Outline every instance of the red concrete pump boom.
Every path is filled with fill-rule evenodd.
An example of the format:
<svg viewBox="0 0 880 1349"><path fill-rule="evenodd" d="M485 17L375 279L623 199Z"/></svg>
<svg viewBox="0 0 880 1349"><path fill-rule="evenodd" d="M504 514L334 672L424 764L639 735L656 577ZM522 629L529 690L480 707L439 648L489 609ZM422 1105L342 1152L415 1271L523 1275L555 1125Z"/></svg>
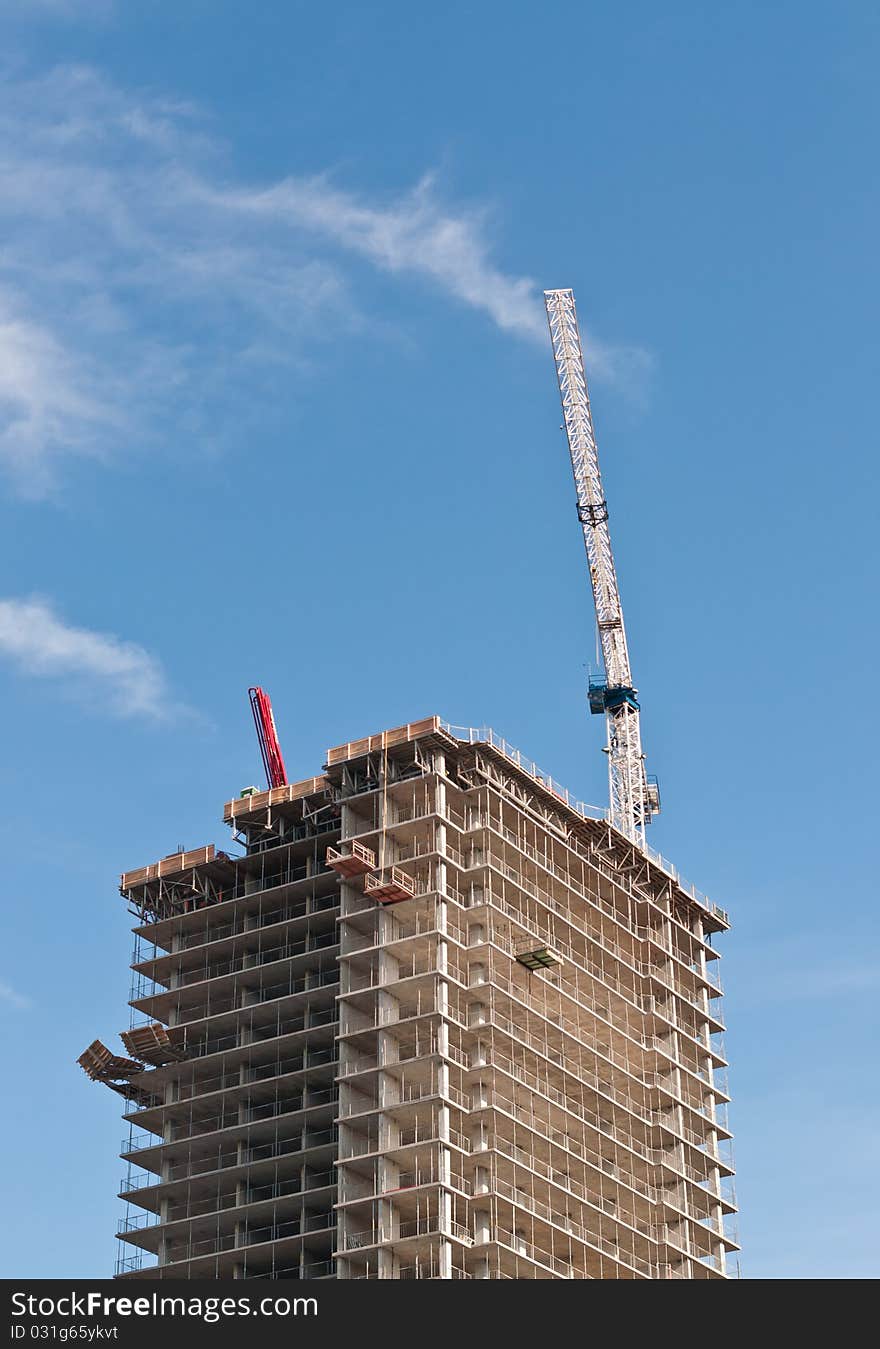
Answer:
<svg viewBox="0 0 880 1349"><path fill-rule="evenodd" d="M250 687L249 692L250 702L264 766L270 788L286 785L288 780L280 745L278 738L270 699L267 693L260 687Z"/></svg>

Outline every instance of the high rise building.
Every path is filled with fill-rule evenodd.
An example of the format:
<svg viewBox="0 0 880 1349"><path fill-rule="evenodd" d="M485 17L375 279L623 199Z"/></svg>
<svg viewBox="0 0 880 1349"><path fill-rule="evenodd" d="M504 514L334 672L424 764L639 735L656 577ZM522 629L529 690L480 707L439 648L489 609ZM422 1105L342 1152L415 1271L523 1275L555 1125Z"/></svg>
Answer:
<svg viewBox="0 0 880 1349"><path fill-rule="evenodd" d="M86 1070L129 1098L119 1276L126 1278L729 1278L734 1204L715 934L727 930L727 914L684 883L672 865L628 839L491 732L455 728L434 717L331 749L321 776L266 791L250 789L225 807L236 845L227 854L205 847L123 875L121 890L136 915L132 1028L123 1035L129 1058L94 1044L81 1060Z"/></svg>

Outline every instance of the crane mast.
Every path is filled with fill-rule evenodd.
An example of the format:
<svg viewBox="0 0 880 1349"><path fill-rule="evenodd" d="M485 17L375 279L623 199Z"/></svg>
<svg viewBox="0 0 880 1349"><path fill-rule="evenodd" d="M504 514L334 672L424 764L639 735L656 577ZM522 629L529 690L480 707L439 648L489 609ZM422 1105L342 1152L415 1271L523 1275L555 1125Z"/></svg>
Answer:
<svg viewBox="0 0 880 1349"><path fill-rule="evenodd" d="M645 826L660 809L656 780L646 776L640 736L640 710L633 684L619 592L608 526L608 510L603 490L573 291L567 289L546 291L544 295L576 490L578 517L584 537L605 676L589 682L590 713L606 715L611 823L630 839L644 847Z"/></svg>

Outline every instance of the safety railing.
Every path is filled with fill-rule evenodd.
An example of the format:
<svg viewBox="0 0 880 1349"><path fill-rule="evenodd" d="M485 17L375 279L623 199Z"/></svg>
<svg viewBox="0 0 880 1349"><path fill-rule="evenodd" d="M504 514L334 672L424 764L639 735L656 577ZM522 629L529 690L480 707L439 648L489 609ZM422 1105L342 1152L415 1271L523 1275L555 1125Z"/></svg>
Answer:
<svg viewBox="0 0 880 1349"><path fill-rule="evenodd" d="M550 1269L560 1277L568 1279L591 1277L584 1272L575 1272L574 1266L520 1233L513 1233L501 1225L496 1225L492 1230L491 1240L504 1247L515 1255Z"/></svg>
<svg viewBox="0 0 880 1349"><path fill-rule="evenodd" d="M607 811L576 799L569 791L541 769L530 759L499 735L490 727L474 728L455 726L441 720L441 727L456 739L472 744L487 744L563 802L567 806L587 819L602 820L607 819Z"/></svg>
<svg viewBox="0 0 880 1349"><path fill-rule="evenodd" d="M646 966L635 957L633 949L625 947L597 928L587 928L579 922L569 906L563 905L544 887L522 874L522 870L512 866L490 849L482 864L498 873L561 917L573 927L586 933L602 947L642 973L651 972L657 978L671 987L670 981L657 972L658 966ZM626 923L614 907L590 892L567 873L562 873L544 863L543 859L539 863L586 901L589 906L606 914L621 928L640 941L649 941L661 948L678 963L707 983L717 994L721 994L721 985L706 972L684 960L682 955L663 940L662 934L651 928L635 928ZM521 851L528 853L512 831L492 826L494 832L505 837Z"/></svg>
<svg viewBox="0 0 880 1349"><path fill-rule="evenodd" d="M586 819L608 821L609 811L577 800L571 792L542 770L530 759L499 735L490 727L475 728L455 726L441 719L441 727L456 739L471 744L487 744L565 804ZM634 845L639 847L651 861L675 881L677 886L726 925L730 922L727 912L719 906L710 902L707 897L685 878L673 863L647 845Z"/></svg>
<svg viewBox="0 0 880 1349"><path fill-rule="evenodd" d="M143 1251L138 1251L132 1254L118 1256L115 1265L115 1274L120 1275L138 1271L155 1264L155 1256Z"/></svg>
<svg viewBox="0 0 880 1349"><path fill-rule="evenodd" d="M559 1211L501 1180L495 1179L496 1192L506 1198L512 1203L544 1221L561 1229L584 1244L591 1246L636 1269L647 1278L654 1277L655 1265L639 1256L635 1252L592 1231L575 1222Z"/></svg>

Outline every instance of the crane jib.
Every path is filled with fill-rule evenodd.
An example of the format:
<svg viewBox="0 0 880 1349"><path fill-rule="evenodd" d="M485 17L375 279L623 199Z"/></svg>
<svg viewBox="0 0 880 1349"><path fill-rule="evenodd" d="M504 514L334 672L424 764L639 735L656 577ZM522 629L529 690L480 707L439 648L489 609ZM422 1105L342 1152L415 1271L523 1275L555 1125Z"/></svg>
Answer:
<svg viewBox="0 0 880 1349"><path fill-rule="evenodd" d="M546 291L544 297L575 486L578 517L583 533L602 655L603 675L589 681L588 704L592 713L606 716L611 823L633 841L644 845L644 827L659 810L659 792L655 779L646 774L640 736L640 708L633 685L621 605L608 524L608 508L603 489L573 292L567 289Z"/></svg>

